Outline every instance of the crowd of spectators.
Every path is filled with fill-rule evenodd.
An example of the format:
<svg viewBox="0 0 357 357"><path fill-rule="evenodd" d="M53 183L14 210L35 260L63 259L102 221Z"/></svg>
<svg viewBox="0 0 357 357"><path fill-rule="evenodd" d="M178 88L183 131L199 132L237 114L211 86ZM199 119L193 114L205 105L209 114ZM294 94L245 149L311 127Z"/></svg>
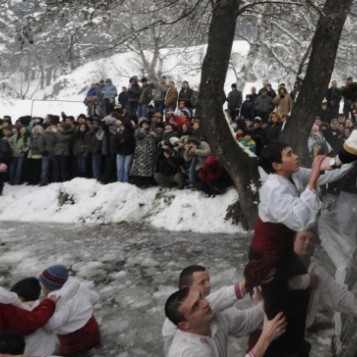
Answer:
<svg viewBox="0 0 357 357"><path fill-rule="evenodd" d="M202 133L197 103L198 93L192 89L187 81L183 81L179 90L174 82L163 76L155 82L143 77L139 82L137 77L130 78L129 87L122 87L120 94L110 79L91 84L84 99L88 112L75 118L64 113L60 116L48 114L45 118L22 117L15 121L6 115L0 121L0 195L5 179L12 185L26 183L32 185L46 185L52 182L61 182L77 177L93 178L103 183L119 182L129 182L141 187L156 185L200 190L209 195L223 194L231 181L222 164L212 155L211 150ZM259 156L264 146L278 139L299 93L297 85L289 94L286 84L280 83L276 91L268 81L264 79L262 88L258 90L253 86L243 102L242 93L234 83L227 97L226 119L234 130L236 138L241 144ZM311 156L338 150L354 128L357 112L357 84L349 77L343 87L339 88L336 81L332 81L312 128L308 143ZM343 111L339 111L343 100Z"/></svg>

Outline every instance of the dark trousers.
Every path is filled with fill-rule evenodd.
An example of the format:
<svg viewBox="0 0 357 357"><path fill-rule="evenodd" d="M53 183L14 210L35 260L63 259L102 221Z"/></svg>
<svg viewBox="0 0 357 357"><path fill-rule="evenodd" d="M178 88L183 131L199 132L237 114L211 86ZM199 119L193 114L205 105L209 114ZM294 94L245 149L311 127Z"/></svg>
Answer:
<svg viewBox="0 0 357 357"><path fill-rule="evenodd" d="M349 118L349 115L351 111L351 106L348 104L344 104L343 109L343 114L344 114L346 119Z"/></svg>
<svg viewBox="0 0 357 357"><path fill-rule="evenodd" d="M114 99L109 98L105 98L104 101L105 115L109 115L110 114L114 111L115 105L115 99L113 98Z"/></svg>
<svg viewBox="0 0 357 357"><path fill-rule="evenodd" d="M69 156L63 156L65 155L58 156L56 155L52 157L53 163L53 180L54 182L58 182L67 181L69 178Z"/></svg>
<svg viewBox="0 0 357 357"><path fill-rule="evenodd" d="M279 312L283 312L287 321L287 329L285 333L276 340L272 342L264 356L267 357L280 357L292 355L298 357L309 357L309 344L304 340L305 328L305 324L310 294L309 290L301 290L289 291L287 283L292 276L306 274L306 269L301 262L297 255L293 251L280 261L276 267L276 273L271 283L262 285L262 293L264 301L265 312L269 320L275 317Z"/></svg>
<svg viewBox="0 0 357 357"><path fill-rule="evenodd" d="M156 101L154 102L155 106L155 111L161 113L159 114L163 115L164 107L165 107L164 102L165 101Z"/></svg>
<svg viewBox="0 0 357 357"><path fill-rule="evenodd" d="M137 118L136 114L137 112L138 102L136 101L129 101L128 104L128 114L130 119L135 118Z"/></svg>
<svg viewBox="0 0 357 357"><path fill-rule="evenodd" d="M36 185L40 183L41 179L41 168L42 160L41 158L37 159L33 159L29 158L31 159L27 159L25 173L25 181L26 181L31 185Z"/></svg>
<svg viewBox="0 0 357 357"><path fill-rule="evenodd" d="M0 173L0 196L2 195L3 191L4 183L6 179L6 172L2 172L4 173Z"/></svg>

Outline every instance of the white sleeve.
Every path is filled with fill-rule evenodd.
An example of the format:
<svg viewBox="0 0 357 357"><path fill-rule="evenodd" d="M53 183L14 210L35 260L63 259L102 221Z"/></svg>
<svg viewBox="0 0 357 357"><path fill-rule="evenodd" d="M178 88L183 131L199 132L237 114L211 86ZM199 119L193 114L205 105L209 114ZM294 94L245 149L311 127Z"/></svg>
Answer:
<svg viewBox="0 0 357 357"><path fill-rule="evenodd" d="M276 185L270 189L265 191L263 197L267 207L273 223L280 223L295 231L301 231L309 228L316 223L317 216L321 207L321 203L315 191L311 190L310 188L306 188L299 197L292 195L288 187L281 185Z"/></svg>
<svg viewBox="0 0 357 357"><path fill-rule="evenodd" d="M295 290L304 290L308 288L310 284L310 274L305 274L301 275L293 276L289 281L289 285L290 289Z"/></svg>
<svg viewBox="0 0 357 357"><path fill-rule="evenodd" d="M91 304L94 305L99 302L100 298L100 294L95 291L88 288L86 288L89 298Z"/></svg>
<svg viewBox="0 0 357 357"><path fill-rule="evenodd" d="M237 297L235 291L235 286L233 285L234 286L224 287L210 294L206 297L213 311L218 312L224 311L228 308L233 306L236 302L237 301Z"/></svg>
<svg viewBox="0 0 357 357"><path fill-rule="evenodd" d="M239 311L240 310L236 310L236 312L229 311L221 313L226 315L229 321L228 334L236 337L245 336L254 331L262 326L264 318L263 304L261 303L251 308Z"/></svg>
<svg viewBox="0 0 357 357"><path fill-rule="evenodd" d="M346 174L354 167L355 163L351 163L349 164L345 164L340 167L340 168L332 170L333 171L327 171L322 175L319 177L317 185L322 185L336 181L341 178Z"/></svg>
<svg viewBox="0 0 357 357"><path fill-rule="evenodd" d="M18 307L22 307L22 302L19 297L15 292L11 292L7 290L2 287L0 287L0 303L5 304L10 304Z"/></svg>
<svg viewBox="0 0 357 357"><path fill-rule="evenodd" d="M42 327L48 332L55 332L55 330L62 326L68 318L70 314L70 310L67 304L62 304L58 302L56 306L56 308L55 312L45 325Z"/></svg>
<svg viewBox="0 0 357 357"><path fill-rule="evenodd" d="M166 318L163 324L162 329L162 334L164 342L164 355L167 356L168 354L169 349L171 345L176 332L177 332L177 327L167 318Z"/></svg>
<svg viewBox="0 0 357 357"><path fill-rule="evenodd" d="M315 273L319 276L320 282L322 289L321 300L321 304L322 304L335 311L340 312L351 315L357 318L357 300L355 295L344 287L337 283L321 266L317 266Z"/></svg>

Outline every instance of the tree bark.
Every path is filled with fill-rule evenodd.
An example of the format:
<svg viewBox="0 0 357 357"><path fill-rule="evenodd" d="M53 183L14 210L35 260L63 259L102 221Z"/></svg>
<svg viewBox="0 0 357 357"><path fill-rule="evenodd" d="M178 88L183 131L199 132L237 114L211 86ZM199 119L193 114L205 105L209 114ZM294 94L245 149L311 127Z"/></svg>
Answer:
<svg viewBox="0 0 357 357"><path fill-rule="evenodd" d="M300 157L303 164L309 163L309 155L307 145L307 140L316 115L319 110L331 77L334 67L337 52L343 27L353 0L326 0L325 4L319 19L312 42L312 48L310 57L305 76L295 106L293 107L291 117L286 124L285 129L282 135L282 139L291 144L294 150Z"/></svg>
<svg viewBox="0 0 357 357"><path fill-rule="evenodd" d="M244 228L253 230L257 212L259 180L256 158L250 156L239 145L233 136L222 110L226 97L223 89L231 52L240 2L236 0L228 0L224 1L215 0L213 9L208 38L208 48L203 62L198 104L202 122L201 125L205 136L214 154L225 167L231 177L238 192L242 215L241 220Z"/></svg>

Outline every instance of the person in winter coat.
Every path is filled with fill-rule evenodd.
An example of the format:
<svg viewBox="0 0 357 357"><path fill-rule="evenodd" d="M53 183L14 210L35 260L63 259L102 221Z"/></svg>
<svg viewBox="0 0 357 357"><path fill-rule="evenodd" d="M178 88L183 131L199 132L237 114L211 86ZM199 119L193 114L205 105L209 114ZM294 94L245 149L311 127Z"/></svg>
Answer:
<svg viewBox="0 0 357 357"><path fill-rule="evenodd" d="M327 89L325 97L327 101L328 106L330 113L330 120L338 117L339 113L340 102L342 98L341 92L338 87L337 85L337 81L336 80L332 80L331 85L331 87Z"/></svg>
<svg viewBox="0 0 357 357"><path fill-rule="evenodd" d="M74 128L69 124L63 123L57 124L57 132L55 132L56 142L53 151L53 182L60 182L68 180L70 175L69 171L70 157L71 152L70 148L73 141Z"/></svg>
<svg viewBox="0 0 357 357"><path fill-rule="evenodd" d="M0 196L2 196L3 192L4 183L6 179L7 173L12 157L12 151L10 145L6 139L2 138L0 140L0 167L2 168L0 171Z"/></svg>
<svg viewBox="0 0 357 357"><path fill-rule="evenodd" d="M53 151L56 144L57 138L55 133L57 132L57 124L52 124L45 129L40 137L40 151L42 156L41 167L41 179L40 186L46 186L50 181L50 174L53 170Z"/></svg>
<svg viewBox="0 0 357 357"><path fill-rule="evenodd" d="M157 158L157 171L154 176L155 181L162 187L169 187L178 186L179 189L183 189L185 182L184 177L181 171L181 165L183 165L183 159L179 156L178 152L174 149L169 140L164 140L166 141L162 141L161 149Z"/></svg>
<svg viewBox="0 0 357 357"><path fill-rule="evenodd" d="M266 131L265 130L262 126L262 122L260 117L255 117L253 122L252 137L256 144L256 156L260 156L262 150L264 145Z"/></svg>
<svg viewBox="0 0 357 357"><path fill-rule="evenodd" d="M129 182L129 175L133 158L135 148L135 144L134 129L132 123L128 121L124 121L120 123L118 131L116 135L117 148L116 153L116 161L117 177L117 181L122 182Z"/></svg>
<svg viewBox="0 0 357 357"><path fill-rule="evenodd" d="M343 144L343 139L341 133L338 128L339 124L337 119L332 119L330 125L330 127L325 131L324 132L324 136L327 141L334 151L338 151L341 148Z"/></svg>
<svg viewBox="0 0 357 357"><path fill-rule="evenodd" d="M270 83L268 83L265 88L266 88L268 96L270 96L273 100L276 96L276 93L274 89L272 89L272 87ZM285 85L283 84L281 84L280 87L285 87Z"/></svg>
<svg viewBox="0 0 357 357"><path fill-rule="evenodd" d="M118 101L122 109L124 109L128 107L128 100L129 98L127 89L124 85L122 88L122 90L119 94L118 99Z"/></svg>
<svg viewBox="0 0 357 357"><path fill-rule="evenodd" d="M77 354L86 352L99 345L101 341L99 327L97 322L93 314L93 305L99 301L99 296L96 292L89 289L80 283L74 286L73 290L70 295L59 300L54 314L45 327L47 331L56 333L60 343L63 356L72 356ZM62 265L53 265L44 270L39 277L40 283L45 296L54 293L62 287L70 278L66 267Z"/></svg>
<svg viewBox="0 0 357 357"><path fill-rule="evenodd" d="M153 97L153 88L152 84L148 82L148 79L144 77L141 81L142 83L141 92L139 98L137 111L136 116L137 114L137 118L146 117L148 112L148 106Z"/></svg>
<svg viewBox="0 0 357 357"><path fill-rule="evenodd" d="M176 108L176 105L178 97L178 93L174 82L170 80L169 85L165 98L165 111L168 112L174 112Z"/></svg>
<svg viewBox="0 0 357 357"><path fill-rule="evenodd" d="M244 132L244 137L241 143L243 146L255 154L256 152L256 144L254 140L252 139L252 135L253 133L251 129L245 129Z"/></svg>
<svg viewBox="0 0 357 357"><path fill-rule="evenodd" d="M272 112L269 117L268 126L266 127L265 138L265 145L268 145L273 142L278 141L281 132L282 126L282 118L280 113L278 112Z"/></svg>
<svg viewBox="0 0 357 357"><path fill-rule="evenodd" d="M132 77L129 81L128 94L128 107L129 111L128 116L129 114L129 119L133 119L137 120L137 115L136 117L138 105L141 91L141 88L136 77Z"/></svg>
<svg viewBox="0 0 357 357"><path fill-rule="evenodd" d="M188 109L189 109L190 113L190 117L192 116L192 112L193 110L195 105L194 100L194 93L193 89L190 88L188 81L183 81L182 83L182 87L179 92L178 97L178 101L183 100L185 101L185 104Z"/></svg>
<svg viewBox="0 0 357 357"><path fill-rule="evenodd" d="M249 119L253 120L254 116L254 102L251 97L252 96L248 94L246 97L245 101L242 104L240 111L240 116L244 119Z"/></svg>
<svg viewBox="0 0 357 357"><path fill-rule="evenodd" d="M273 100L277 110L278 111L283 115L288 115L292 109L293 103L291 96L289 94L284 86L281 86L278 91L278 95Z"/></svg>
<svg viewBox="0 0 357 357"><path fill-rule="evenodd" d="M78 130L74 133L73 150L73 154L76 161L77 168L77 172L78 176L85 177L89 177L89 172L88 168L89 164L89 147L91 139L89 127L86 123L79 125Z"/></svg>
<svg viewBox="0 0 357 357"><path fill-rule="evenodd" d="M112 83L111 79L106 79L105 84L105 85L101 90L101 92L103 96L105 110L105 114L107 115L111 114L114 110L115 104L115 98L117 95L117 89Z"/></svg>
<svg viewBox="0 0 357 357"><path fill-rule="evenodd" d="M255 111L256 115L262 118L262 122L263 124L267 124L270 113L274 110L275 106L272 97L268 96L268 92L264 87L260 95L258 96L255 102Z"/></svg>
<svg viewBox="0 0 357 357"><path fill-rule="evenodd" d="M200 182L196 186L199 191L203 191L208 195L213 197L218 194L223 194L231 182L230 178L227 173L223 165L210 154L206 159L204 166L199 170L198 175Z"/></svg>
<svg viewBox="0 0 357 357"><path fill-rule="evenodd" d="M140 187L145 187L149 186L152 182L155 171L156 164L157 146L157 135L154 131L150 130L150 121L144 117L140 118L138 124L139 128L135 130L135 137L136 143L133 162L131 169L130 175L133 176L133 183Z"/></svg>
<svg viewBox="0 0 357 357"><path fill-rule="evenodd" d="M153 100L154 98L155 111L163 115L165 98L168 89L168 85L166 83L166 76L162 76L156 84L155 83L154 90L154 95Z"/></svg>
<svg viewBox="0 0 357 357"><path fill-rule="evenodd" d="M103 156L107 154L106 136L100 120L93 120L90 135L90 140L89 144L88 151L91 155L92 165L92 175L96 180L100 181L102 173Z"/></svg>
<svg viewBox="0 0 357 357"><path fill-rule="evenodd" d="M9 183L12 185L19 185L22 181L22 177L24 164L29 147L30 141L29 136L29 132L25 126L19 126L16 133L10 139L9 143L12 149L13 155L10 166L9 173Z"/></svg>
<svg viewBox="0 0 357 357"><path fill-rule="evenodd" d="M95 114L96 116L96 107L98 103L97 90L97 83L91 83L91 86L89 90L87 91L84 103L87 107L87 112L88 116L93 117Z"/></svg>
<svg viewBox="0 0 357 357"><path fill-rule="evenodd" d="M40 183L41 179L42 150L42 142L43 128L39 125L35 125L32 130L26 166L26 181L31 185L36 185Z"/></svg>
<svg viewBox="0 0 357 357"><path fill-rule="evenodd" d="M228 94L226 101L228 102L228 109L232 120L235 121L239 115L239 113L242 103L242 92L237 89L237 86L234 82L231 86L231 90Z"/></svg>
<svg viewBox="0 0 357 357"><path fill-rule="evenodd" d="M183 156L185 161L190 161L189 171L188 169L189 186L192 188L196 188L196 184L197 184L199 180L198 175L198 171L204 166L207 156L210 155L211 151L209 144L203 141L200 141L193 137L189 137L184 146L184 151Z"/></svg>

